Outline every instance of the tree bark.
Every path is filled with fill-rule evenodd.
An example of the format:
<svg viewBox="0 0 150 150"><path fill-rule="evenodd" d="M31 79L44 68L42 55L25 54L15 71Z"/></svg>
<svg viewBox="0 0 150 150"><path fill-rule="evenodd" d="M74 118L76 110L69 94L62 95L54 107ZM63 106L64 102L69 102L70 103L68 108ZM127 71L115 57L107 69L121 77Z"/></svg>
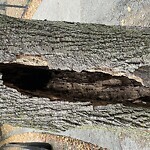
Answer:
<svg viewBox="0 0 150 150"><path fill-rule="evenodd" d="M0 15L1 29L1 55L0 62L11 61L16 60L16 56L23 54L34 55L38 55L43 56L46 60L50 68L55 69L59 68L63 70L67 69L71 70L80 71L90 69L97 69L103 67L117 68L121 71L128 71L133 72L139 69L140 66L149 66L144 69L149 71L149 67L150 49L149 51L150 43L150 32L149 28L128 27L114 26L109 26L94 24L85 24L62 22L57 22L21 20Z"/></svg>
<svg viewBox="0 0 150 150"><path fill-rule="evenodd" d="M148 128L150 127L150 111L149 107L150 95L150 28L144 28L113 26L109 26L94 24L86 24L62 22L36 21L38 20L22 20L0 15L0 70L1 74L0 79L0 122L26 127L57 131L63 131L69 128L88 124L99 125L103 124L116 126L127 127L125 126ZM134 103L140 104L138 105L130 105Z"/></svg>

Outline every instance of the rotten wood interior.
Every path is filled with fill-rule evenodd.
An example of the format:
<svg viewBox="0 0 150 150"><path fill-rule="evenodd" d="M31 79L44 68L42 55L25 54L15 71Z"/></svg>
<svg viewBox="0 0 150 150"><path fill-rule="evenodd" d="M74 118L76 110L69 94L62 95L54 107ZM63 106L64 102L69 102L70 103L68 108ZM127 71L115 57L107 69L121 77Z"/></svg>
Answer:
<svg viewBox="0 0 150 150"><path fill-rule="evenodd" d="M149 106L150 93L150 89L148 87L144 87L140 81L136 81L135 79L131 79L126 76L120 75L122 76L115 76L107 73L101 72L91 72L85 71L79 72L67 70L51 70L46 66L30 66L21 64L13 63L4 64L0 63L0 70L2 74L2 78L4 85L17 89L21 93L30 95L31 96L35 96L49 98L52 100L62 100L75 102L80 101L89 101L93 103L93 105L101 105L113 103L117 103L117 102L125 104L138 104L142 105Z"/></svg>

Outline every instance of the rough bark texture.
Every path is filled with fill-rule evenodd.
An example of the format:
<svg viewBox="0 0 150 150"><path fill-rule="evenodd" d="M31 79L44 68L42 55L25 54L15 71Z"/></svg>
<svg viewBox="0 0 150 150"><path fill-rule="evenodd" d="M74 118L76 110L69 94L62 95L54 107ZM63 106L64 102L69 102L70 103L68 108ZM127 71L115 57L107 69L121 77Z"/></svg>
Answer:
<svg viewBox="0 0 150 150"><path fill-rule="evenodd" d="M141 66L145 66L150 64L149 60L150 56L150 28L132 28L117 26L110 26L91 24L82 24L76 23L37 21L25 21L7 17L0 15L1 49L1 53L0 62L11 61L16 60L16 55L26 54L35 55L42 55L46 60L48 62L49 68L55 69L59 68L63 70L68 69L72 69L76 71L80 71L95 68L106 67L115 68L119 69L123 71L133 71Z"/></svg>
<svg viewBox="0 0 150 150"><path fill-rule="evenodd" d="M105 124L124 127L126 126L135 127L150 128L150 108L149 110L150 86L150 28L141 28L99 25L93 24L84 24L74 23L20 20L0 15L0 70L1 74L0 79L0 123L7 123L27 127L41 128L46 130L61 131L67 130L68 128L88 124L98 125ZM139 103L138 107L127 105L123 105L123 101ZM95 103L91 104L92 101L101 103ZM101 86L103 91L99 91ZM36 81L40 81L38 85ZM36 79L32 82L35 77Z"/></svg>

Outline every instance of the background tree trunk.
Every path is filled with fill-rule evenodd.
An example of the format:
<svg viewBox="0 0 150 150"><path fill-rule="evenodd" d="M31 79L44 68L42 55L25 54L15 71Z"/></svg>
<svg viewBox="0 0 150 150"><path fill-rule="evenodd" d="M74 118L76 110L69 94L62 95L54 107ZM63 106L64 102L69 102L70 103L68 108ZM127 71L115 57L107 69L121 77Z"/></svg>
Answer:
<svg viewBox="0 0 150 150"><path fill-rule="evenodd" d="M69 128L84 125L110 125L124 127L130 126L131 127L150 128L150 111L149 107L150 93L150 28L144 28L125 27L115 26L110 26L91 24L85 24L61 22L54 22L21 20L1 15L0 16L0 70L1 74L0 79L0 123L7 123L19 126L42 129L44 130L63 131ZM63 97L66 91L58 90L58 87L64 88L68 83L72 83L74 77L74 83L78 83L78 79L82 79L81 84L77 86L77 91L82 86L83 78L80 78L81 70L90 73L86 77L91 76L92 78L96 78L96 72L100 73L102 82L111 78L113 82L109 81L109 88L114 85L120 89L120 81L122 89L135 89L126 100L124 96L118 102L116 97L114 101L109 100L115 96L110 96L107 101L108 103L104 102L106 97L108 97L110 90L107 91L105 96L101 97L99 101L95 98L94 102L90 99L90 95L81 101L80 97L67 98ZM44 80L49 80L50 78L46 79L47 75L44 76L44 71L46 74L51 71L49 75L51 78L56 77L57 81L65 78L65 83L64 83L53 89L59 93L61 91L61 95L51 95L49 86L52 83ZM67 70L71 76L71 72L77 72L79 76L68 77L66 73L61 77L56 75L59 70L61 75ZM123 101L132 101L140 105L132 105L128 104L124 105ZM39 81L40 85L32 82L34 77ZM92 82L88 80L86 86ZM22 82L24 82L24 87L22 87ZM67 86L66 90L71 90ZM34 76L30 78L29 74ZM47 87L48 91L44 92ZM55 80L51 80L57 84ZM40 89L36 89L37 85Z"/></svg>

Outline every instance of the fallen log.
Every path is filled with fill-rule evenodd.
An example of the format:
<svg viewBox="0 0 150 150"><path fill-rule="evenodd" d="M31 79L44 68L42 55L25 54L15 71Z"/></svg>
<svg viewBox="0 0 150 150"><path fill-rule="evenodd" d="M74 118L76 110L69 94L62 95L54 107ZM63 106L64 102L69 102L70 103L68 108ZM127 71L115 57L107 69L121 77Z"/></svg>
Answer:
<svg viewBox="0 0 150 150"><path fill-rule="evenodd" d="M30 127L47 130L59 131L63 131L69 128L89 124L97 125L106 124L125 127L125 126L148 128L150 127L150 108L149 110L150 99L150 29L148 28L109 26L94 24L86 24L62 22L55 22L31 20L22 20L6 16L0 15L0 66L0 113L1 115L0 122L12 124L17 126Z"/></svg>

